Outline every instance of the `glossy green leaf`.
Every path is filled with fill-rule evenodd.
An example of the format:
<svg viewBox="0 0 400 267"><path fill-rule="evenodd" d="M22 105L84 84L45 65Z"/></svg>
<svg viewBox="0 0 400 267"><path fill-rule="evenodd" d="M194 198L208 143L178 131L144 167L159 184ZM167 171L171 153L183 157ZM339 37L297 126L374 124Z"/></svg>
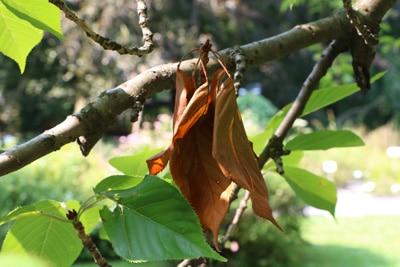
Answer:
<svg viewBox="0 0 400 267"><path fill-rule="evenodd" d="M46 0L0 0L0 52L17 62L22 73L24 72L26 64L26 59L31 50L39 43L43 36L43 30L50 32L60 38L64 39L61 29L61 15L58 8Z"/></svg>
<svg viewBox="0 0 400 267"><path fill-rule="evenodd" d="M139 185L122 190L109 190L101 193L110 198L118 201L119 205L111 212L106 206L100 212L104 227L113 245L115 251L122 257L130 261L164 260L175 259L196 258L201 256L216 259L222 261L227 261L221 256L209 247L205 241L200 224L197 217L192 208L177 189L168 183L157 177L148 175L144 179Z"/></svg>
<svg viewBox="0 0 400 267"><path fill-rule="evenodd" d="M36 255L39 259L51 262L51 266L71 266L73 262L77 259L83 247L81 241L77 238L77 233L72 224L55 218L66 219L65 210L62 204L58 202L50 200L44 200L32 206L42 213L42 217L36 215L17 219L7 234L2 247L2 253L6 254L23 255Z"/></svg>
<svg viewBox="0 0 400 267"><path fill-rule="evenodd" d="M347 84L330 88L322 88L314 91L310 97L301 116L304 116L338 101L355 93L359 91L359 89L355 83L350 83L352 84ZM292 104L288 104L275 114L268 123L263 133L259 134L255 139L249 139L254 143L260 139L265 138L265 140L269 139L282 121L286 115ZM384 76L385 72L382 72L375 75L371 80L371 84L377 80Z"/></svg>
<svg viewBox="0 0 400 267"><path fill-rule="evenodd" d="M0 219L0 225L22 218L31 216L40 215L42 213L33 206L21 206L23 207L19 207L10 212L5 216Z"/></svg>
<svg viewBox="0 0 400 267"><path fill-rule="evenodd" d="M21 73L23 73L25 69L26 63L26 59L31 50L39 43L43 35L43 31L37 28L27 21L19 18L4 5L3 1L0 1L0 52L7 56L16 61L19 66Z"/></svg>
<svg viewBox="0 0 400 267"><path fill-rule="evenodd" d="M152 156L160 151L160 149L151 150L147 148L140 152L134 155L126 156L112 158L108 161L112 166L123 173L127 175L136 175L143 176L149 173L146 161L146 159Z"/></svg>
<svg viewBox="0 0 400 267"><path fill-rule="evenodd" d="M62 32L61 27L61 13L59 9L54 5L50 3L46 0L28 0L30 1L22 0L1 0L8 9L13 13L20 19L28 22L37 28L51 33L59 38L63 39L65 38Z"/></svg>
<svg viewBox="0 0 400 267"><path fill-rule="evenodd" d="M339 86L334 87L322 88L314 91L310 97L309 101L307 103L301 116L304 116L320 109L336 102L357 92L360 90L355 82L350 84L347 84Z"/></svg>
<svg viewBox="0 0 400 267"><path fill-rule="evenodd" d="M65 212L60 215L58 211L56 212L47 212L45 208L44 210L42 207L42 201L33 205L25 206L18 207L0 219L0 225L9 222L23 218L34 216L52 216L60 218L61 220L65 220L66 219ZM70 209L73 209L78 210L79 208L79 202L75 200L71 200L66 204L64 205ZM52 200L48 200L48 201L52 202ZM65 211L64 207L62 211ZM59 202L54 202L57 203Z"/></svg>
<svg viewBox="0 0 400 267"><path fill-rule="evenodd" d="M312 133L299 135L290 140L285 146L285 149L290 150L324 150L336 147L349 147L360 146L364 145L363 140L353 132L346 130L340 130L336 131L328 130L320 130Z"/></svg>
<svg viewBox="0 0 400 267"><path fill-rule="evenodd" d="M144 177L140 177L125 175L114 175L106 178L101 181L95 186L94 191L96 193L100 194L104 194L107 192L114 192L118 190L122 190L131 188L142 182L143 178Z"/></svg>
<svg viewBox="0 0 400 267"><path fill-rule="evenodd" d="M336 187L332 182L325 178L318 176L307 171L303 169L289 166L285 166L285 172L283 176L295 192L297 196L301 198L304 202L316 208L326 210L334 216L335 208L337 200L337 196Z"/></svg>
<svg viewBox="0 0 400 267"><path fill-rule="evenodd" d="M319 89L314 91L310 97L301 116L304 116L322 108L334 103L359 91L360 90L355 83L350 83L352 84L347 84L330 88L325 88ZM371 80L371 84L377 80L384 76L385 72L382 72L375 75Z"/></svg>

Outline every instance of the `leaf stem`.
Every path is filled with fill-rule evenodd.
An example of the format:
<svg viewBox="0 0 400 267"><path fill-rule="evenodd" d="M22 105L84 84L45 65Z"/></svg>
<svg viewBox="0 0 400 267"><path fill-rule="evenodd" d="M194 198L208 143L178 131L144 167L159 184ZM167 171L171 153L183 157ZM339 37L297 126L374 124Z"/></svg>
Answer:
<svg viewBox="0 0 400 267"><path fill-rule="evenodd" d="M107 197L101 195L95 194L86 199L82 204L79 209L77 213L77 220L79 220L81 215L87 210L91 208L100 202L108 198L105 198Z"/></svg>

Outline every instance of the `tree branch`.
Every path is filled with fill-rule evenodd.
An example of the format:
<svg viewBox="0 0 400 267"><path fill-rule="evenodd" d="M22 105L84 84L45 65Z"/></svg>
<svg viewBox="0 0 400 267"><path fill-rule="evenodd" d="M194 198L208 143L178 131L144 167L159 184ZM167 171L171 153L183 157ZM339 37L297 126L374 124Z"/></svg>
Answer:
<svg viewBox="0 0 400 267"><path fill-rule="evenodd" d="M72 221L73 227L77 230L78 236L82 243L86 248L92 256L95 263L101 267L111 267L111 265L109 265L107 261L102 255L95 243L91 240L91 237L87 234L86 233L83 225L81 221L79 221L76 210L68 210L66 215L68 219Z"/></svg>
<svg viewBox="0 0 400 267"><path fill-rule="evenodd" d="M378 6L376 0L370 1L358 1L352 8L350 0L343 0L346 15L349 19L351 24L356 28L358 34L350 33L347 38L336 38L322 54L315 66L303 85L296 99L283 120L269 140L267 145L259 156L259 161L260 167L266 163L270 157L275 161L277 172L282 174L284 171L281 156L289 154L291 152L283 150L283 141L294 122L302 113L311 94L314 89L330 67L334 59L341 53L350 48L353 59L353 68L357 83L361 90L365 91L369 89L369 68L375 53L372 46L378 43L376 38L381 18L384 14L383 10L388 10L395 2L394 0L388 1ZM364 27L372 29L363 30L362 34L359 29ZM356 16L361 16L357 23L355 24ZM359 22L360 19L368 22ZM351 28L352 33L354 28Z"/></svg>
<svg viewBox="0 0 400 267"><path fill-rule="evenodd" d="M153 35L148 25L147 12L147 8L146 3L142 0L136 0L137 4L137 12L139 16L139 24L142 31L144 44L138 48L136 47L128 48L108 38L102 36L95 32L87 25L85 21L81 19L70 9L67 6L63 1L59 0L47 0L56 6L64 12L65 16L79 26L85 32L87 36L100 45L106 50L113 50L117 52L122 55L126 54L133 55L142 56L150 53L153 51L154 47L152 39Z"/></svg>
<svg viewBox="0 0 400 267"><path fill-rule="evenodd" d="M278 173L282 174L284 171L281 156L289 154L289 151L283 150L283 141L289 131L292 127L294 122L302 113L309 98L323 76L324 76L336 57L347 49L348 45L346 41L333 41L329 46L322 54L304 83L291 107L271 138L261 154L260 153L259 160L260 164L264 165L267 160L271 158L275 161Z"/></svg>
<svg viewBox="0 0 400 267"><path fill-rule="evenodd" d="M87 155L106 130L113 124L119 114L133 106L139 111L138 103L143 103L143 99L149 98L162 90L174 88L177 63L161 65L148 70L131 79L115 88L103 92L97 99L90 103L79 112L68 117L61 123L27 142L0 154L0 176L15 171L40 158L58 149L64 145L78 139L81 146L82 154ZM325 43L337 39L349 39L351 32L351 25L346 17L346 13L343 9L333 16L303 25L299 25L288 31L273 37L247 44L240 47L241 53L246 60L246 67L256 66L266 62L279 59L308 46L318 43ZM379 22L389 8L394 4L395 0L384 1L372 0L361 0L369 11L366 15ZM235 67L235 60L229 57L231 49L226 49L218 52L232 71ZM196 59L181 62L181 69L189 73L194 67ZM211 57L208 66L208 72L212 73L218 68L219 63Z"/></svg>
<svg viewBox="0 0 400 267"><path fill-rule="evenodd" d="M220 242L221 246L222 247L229 239L233 231L237 225L239 221L243 215L245 210L247 209L247 205L248 201L250 198L250 193L247 189L245 192L245 194L240 202L240 204L238 208L236 210L235 215L232 221L229 225L225 234L221 240Z"/></svg>

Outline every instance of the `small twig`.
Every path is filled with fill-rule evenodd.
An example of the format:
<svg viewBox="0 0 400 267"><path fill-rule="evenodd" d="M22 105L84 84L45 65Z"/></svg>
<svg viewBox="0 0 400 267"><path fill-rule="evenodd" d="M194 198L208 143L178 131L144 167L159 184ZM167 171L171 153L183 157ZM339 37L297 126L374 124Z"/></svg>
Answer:
<svg viewBox="0 0 400 267"><path fill-rule="evenodd" d="M78 220L77 212L74 210L68 210L67 215L66 213L67 218L73 221L73 225L76 230L77 230L79 239L83 242L82 243L88 250L92 256L96 264L102 267L112 267L108 263L106 259L102 256L95 243L91 240L90 236L85 233L84 227L82 223Z"/></svg>
<svg viewBox="0 0 400 267"><path fill-rule="evenodd" d="M238 208L236 210L235 215L226 232L224 236L220 241L221 247L228 241L233 231L238 223L240 219L243 215L247 207L247 203L250 198L250 193L247 189L244 196L240 202L240 204Z"/></svg>
<svg viewBox="0 0 400 267"><path fill-rule="evenodd" d="M212 50L212 44L211 44L209 39L207 39L205 43L200 45L202 46L199 49L199 58L198 65L199 63L201 67L199 70L197 80L195 76L197 69L197 65L194 69L192 75L192 79L194 79L194 84L196 84L198 88L199 87L207 81L206 72L206 67L209 62L209 54Z"/></svg>
<svg viewBox="0 0 400 267"><path fill-rule="evenodd" d="M289 131L292 127L295 120L300 117L311 94L314 89L330 67L333 61L339 54L347 49L347 44L343 41L334 40L322 54L304 83L296 99L283 120L278 127L259 157L259 163L261 167L266 163L269 158L271 158L275 161L277 168L277 172L282 174L284 171L281 156L290 153L287 151L283 150L283 141Z"/></svg>
<svg viewBox="0 0 400 267"><path fill-rule="evenodd" d="M137 0L137 12L139 16L139 24L142 31L144 44L138 48L136 47L128 48L122 45L117 42L110 39L102 36L94 31L87 25L85 21L81 19L70 9L60 0L47 0L51 3L55 5L64 12L65 16L69 19L75 23L85 32L87 36L100 45L106 50L112 50L117 51L120 55L127 54L141 56L148 54L154 49L152 38L153 34L148 26L147 9L146 3L142 0Z"/></svg>

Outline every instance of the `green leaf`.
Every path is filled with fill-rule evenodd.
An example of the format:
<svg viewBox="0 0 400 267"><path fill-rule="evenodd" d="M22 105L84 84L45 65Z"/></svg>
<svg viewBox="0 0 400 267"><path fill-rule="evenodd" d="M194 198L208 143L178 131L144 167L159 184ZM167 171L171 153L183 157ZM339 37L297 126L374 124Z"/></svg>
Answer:
<svg viewBox="0 0 400 267"><path fill-rule="evenodd" d="M304 116L320 109L334 103L355 93L359 91L359 89L355 82L350 84L347 84L339 86L319 89L314 91L310 97L309 101L307 103L301 116Z"/></svg>
<svg viewBox="0 0 400 267"><path fill-rule="evenodd" d="M0 225L22 218L37 215L41 215L41 212L38 210L33 206L21 206L23 207L18 207L12 211L10 212L5 216L0 219Z"/></svg>
<svg viewBox="0 0 400 267"><path fill-rule="evenodd" d="M80 218L80 220L84 227L85 231L87 234L91 233L100 222L99 212L101 208L100 206L94 206L84 212Z"/></svg>
<svg viewBox="0 0 400 267"><path fill-rule="evenodd" d="M259 134L252 137L249 137L249 139L253 144L253 150L254 150L256 154L260 154L261 152L264 148L267 142L279 125L284 118L286 114L290 107L290 105L288 105L279 111L270 119L263 132Z"/></svg>
<svg viewBox="0 0 400 267"><path fill-rule="evenodd" d="M340 86L336 86L331 88L322 88L314 91L310 97L301 116L304 116L338 101L355 93L359 91L359 89L355 83L351 83ZM268 123L264 130L264 132L260 134L250 141L257 142L253 139L259 140L265 137L264 141L265 140L269 139L282 121L286 115L288 111L292 105L292 103L287 105L275 114ZM382 72L375 75L371 80L371 84L382 77L386 72Z"/></svg>
<svg viewBox="0 0 400 267"><path fill-rule="evenodd" d="M222 261L227 261L221 256L209 247L205 241L200 224L197 217L192 208L181 194L175 187L155 176L147 175L139 185L123 190L109 190L102 193L106 196L113 200L118 195L118 206L111 212L106 206L100 212L104 227L111 241L116 252L124 258L130 261L165 260L172 259L179 259L203 257L213 258Z"/></svg>
<svg viewBox="0 0 400 267"><path fill-rule="evenodd" d="M61 220L66 220L65 212L60 215L58 211L54 213L54 212L49 213L45 210L40 208L42 202L40 202L33 205L25 206L18 207L16 208L5 216L0 219L0 225L16 220L23 218L34 216L50 216L57 217ZM79 202L75 200L70 200L66 205L69 209L73 209L78 210L79 208ZM65 211L65 209L62 210ZM59 202L54 202L57 203Z"/></svg>
<svg viewBox="0 0 400 267"><path fill-rule="evenodd" d="M21 73L23 73L25 69L26 63L26 59L31 50L39 43L43 35L43 31L35 27L27 21L19 18L4 5L3 1L0 1L0 52L7 56L16 61L19 66Z"/></svg>
<svg viewBox="0 0 400 267"><path fill-rule="evenodd" d="M302 151L291 151L289 155L286 155L282 156L282 159L284 166L297 166L300 162L304 155L304 152Z"/></svg>
<svg viewBox="0 0 400 267"><path fill-rule="evenodd" d="M314 91L310 97L301 116L304 116L322 108L339 101L340 100L351 95L360 90L356 84L357 83L350 83L352 84L347 84L330 88L325 88L319 89ZM382 77L386 72L382 72L375 75L371 80L371 84Z"/></svg>
<svg viewBox="0 0 400 267"><path fill-rule="evenodd" d="M299 135L290 140L285 146L285 149L290 150L324 150L336 147L349 147L360 146L364 145L363 140L353 132L346 130L340 130L336 131L328 130L320 130L312 133Z"/></svg>
<svg viewBox="0 0 400 267"><path fill-rule="evenodd" d="M61 221L55 218L66 219L65 210L62 203L50 200L45 200L32 205L36 210L41 212L44 216L34 216L19 218L13 225L7 234L2 247L2 253L7 254L22 255L34 255L43 260L50 262L52 266L71 266L73 262L77 259L83 246L81 242L77 237L77 233L73 226L70 222Z"/></svg>
<svg viewBox="0 0 400 267"><path fill-rule="evenodd" d="M12 12L19 18L28 22L37 28L51 33L61 39L65 39L61 29L61 14L59 9L54 5L50 3L46 0L28 0L30 1L22 0L1 0L8 9Z"/></svg>
<svg viewBox="0 0 400 267"><path fill-rule="evenodd" d="M295 192L297 196L301 198L304 202L316 208L326 210L334 216L335 208L337 200L337 196L336 187L332 182L325 178L318 176L307 171L303 169L289 166L285 166L285 172L283 176Z"/></svg>
<svg viewBox="0 0 400 267"><path fill-rule="evenodd" d="M0 266L16 266L43 267L51 267L50 263L43 260L41 260L34 256L30 255L22 255L16 254L18 255L9 254L5 254L7 255L0 254Z"/></svg>
<svg viewBox="0 0 400 267"><path fill-rule="evenodd" d="M282 156L283 166L298 166L298 165L303 157L304 153L303 151L291 151L290 154ZM268 170L274 168L275 168L276 165L275 165L274 161L270 160L264 165L263 170Z"/></svg>
<svg viewBox="0 0 400 267"><path fill-rule="evenodd" d="M109 241L111 243L110 239L106 232L103 224L102 224L99 230L99 237L100 239Z"/></svg>
<svg viewBox="0 0 400 267"><path fill-rule="evenodd" d="M126 175L114 175L106 178L99 182L94 189L94 192L98 194L103 194L106 192L112 192L117 190L121 190L128 189L142 182L143 178L143 177L130 176Z"/></svg>
<svg viewBox="0 0 400 267"><path fill-rule="evenodd" d="M152 156L160 151L160 149L150 150L148 147L141 152L134 155L118 157L113 158L109 160L109 163L115 168L123 173L127 175L136 175L143 176L149 173L146 161L146 159Z"/></svg>

